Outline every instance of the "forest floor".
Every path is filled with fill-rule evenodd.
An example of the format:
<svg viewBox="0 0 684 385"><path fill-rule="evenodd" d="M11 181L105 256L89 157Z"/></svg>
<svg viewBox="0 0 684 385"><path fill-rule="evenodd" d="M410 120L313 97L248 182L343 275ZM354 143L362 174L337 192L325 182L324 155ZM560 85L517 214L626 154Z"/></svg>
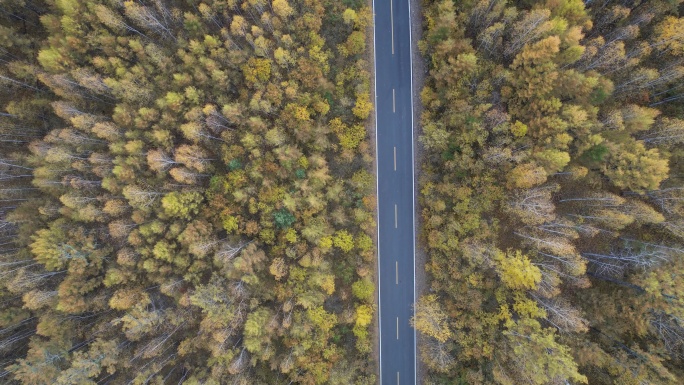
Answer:
<svg viewBox="0 0 684 385"><path fill-rule="evenodd" d="M412 81L413 103L414 169L414 189L415 203L414 207L416 235L415 244L415 293L416 299L428 291L425 268L427 261L427 254L421 240L420 230L422 226L422 219L420 201L420 190L419 186L423 154L422 146L418 140L422 132L420 121L422 110L420 95L427 72L427 66L423 57L418 49L418 42L422 37L422 15L421 0L410 0L410 13L412 42L411 46L412 58ZM416 341L417 355L417 366L416 370L417 384L423 384L426 370L420 358L421 335L419 333Z"/></svg>

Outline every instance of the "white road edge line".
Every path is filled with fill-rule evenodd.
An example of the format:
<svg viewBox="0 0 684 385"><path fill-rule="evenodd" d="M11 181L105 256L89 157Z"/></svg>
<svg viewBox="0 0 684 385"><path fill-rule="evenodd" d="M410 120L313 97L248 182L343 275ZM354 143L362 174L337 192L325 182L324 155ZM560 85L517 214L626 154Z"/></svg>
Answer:
<svg viewBox="0 0 684 385"><path fill-rule="evenodd" d="M378 138L377 133L378 123L378 114L377 101L378 97L377 92L377 56L376 33L375 0L372 0L373 22L373 46L374 56L373 60L374 68L374 78L375 108L375 147L376 159L375 163L376 169L376 195L379 195L378 171L379 167L378 150ZM381 330L380 287L380 245L379 241L380 237L379 205L376 205L376 225L377 263L377 272L378 314L378 335L379 341L378 348L379 360L378 364L379 370L379 383L382 384L382 334Z"/></svg>
<svg viewBox="0 0 684 385"><path fill-rule="evenodd" d="M411 0L408 0L409 32L409 47L410 69L410 89L411 111L411 134L412 150L411 167L412 180L413 214L413 239L414 243L413 252L413 262L414 266L413 283L414 288L413 292L414 296L414 305L416 302L416 265L415 256L416 244L415 226L416 228L415 213L416 209L415 202L415 162L414 125L413 87L413 66L412 55L413 51L412 36ZM413 331L414 337L414 384L417 384L417 352L416 331L414 327Z"/></svg>

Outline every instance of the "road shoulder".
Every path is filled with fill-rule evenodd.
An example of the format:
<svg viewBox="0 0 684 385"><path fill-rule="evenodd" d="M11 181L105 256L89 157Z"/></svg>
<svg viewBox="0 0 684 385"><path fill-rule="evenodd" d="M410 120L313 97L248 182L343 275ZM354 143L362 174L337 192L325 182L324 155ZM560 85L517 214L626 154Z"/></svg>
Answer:
<svg viewBox="0 0 684 385"><path fill-rule="evenodd" d="M416 200L414 207L416 233L415 246L415 293L416 299L428 291L425 268L427 261L427 256L420 230L422 226L423 219L421 214L420 193L420 188L422 160L424 155L421 144L418 139L422 132L421 122L422 106L420 96L427 70L427 63L418 49L418 43L422 37L422 23L423 17L422 13L421 0L410 0L410 8L412 45L411 47L412 65L413 119L414 171L414 195ZM421 336L418 332L416 343L417 375L417 383L422 385L425 381L426 369L420 358Z"/></svg>
<svg viewBox="0 0 684 385"><path fill-rule="evenodd" d="M376 118L375 67L375 36L374 34L375 22L374 16L366 31L366 45L368 48L366 51L366 59L369 64L369 71L371 75L370 84L371 99L373 102L374 109L369 118L366 125L366 129L368 133L370 146L373 150L373 172L376 182L373 193L377 198L377 181L378 173L376 137ZM373 216L376 218L375 234L373 238L376 254L373 263L373 280L376 290L375 300L374 305L376 310L373 324L372 337L374 342L372 352L374 371L379 385L380 377L379 353L380 347L379 320L378 313L379 309L378 294L380 289L378 278L379 271L378 260L378 225L377 221L378 215L377 200ZM373 0L366 0L368 8L374 13Z"/></svg>

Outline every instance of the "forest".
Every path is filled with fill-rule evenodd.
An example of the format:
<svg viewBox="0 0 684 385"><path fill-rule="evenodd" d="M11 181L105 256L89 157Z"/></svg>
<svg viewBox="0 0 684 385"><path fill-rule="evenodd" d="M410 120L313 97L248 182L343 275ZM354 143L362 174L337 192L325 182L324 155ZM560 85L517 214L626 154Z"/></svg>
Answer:
<svg viewBox="0 0 684 385"><path fill-rule="evenodd" d="M423 106L421 142L425 152L420 181L422 220L421 238L428 256L427 271L429 291L416 302L413 323L423 336L419 354L427 370L424 384L557 384L674 385L684 383L684 184L684 6L681 0L423 0L423 35L418 47L426 62L428 74L420 96Z"/></svg>
<svg viewBox="0 0 684 385"><path fill-rule="evenodd" d="M367 38L373 14L363 0L3 0L0 9L0 383L15 384L375 384L372 322L375 312L375 187L367 126L372 109Z"/></svg>

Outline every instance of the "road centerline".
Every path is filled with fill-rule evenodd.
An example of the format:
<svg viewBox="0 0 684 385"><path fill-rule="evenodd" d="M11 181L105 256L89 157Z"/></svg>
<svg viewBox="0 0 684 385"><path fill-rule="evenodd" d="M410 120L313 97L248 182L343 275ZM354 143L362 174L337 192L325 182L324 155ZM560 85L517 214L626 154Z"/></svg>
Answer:
<svg viewBox="0 0 684 385"><path fill-rule="evenodd" d="M394 26L393 19L394 21L393 14L393 0L390 0L390 6L391 32L391 43L392 55L394 55L394 29L393 24Z"/></svg>
<svg viewBox="0 0 684 385"><path fill-rule="evenodd" d="M398 228L398 211L397 204L394 205L395 228Z"/></svg>
<svg viewBox="0 0 684 385"><path fill-rule="evenodd" d="M396 150L396 146L394 146L394 152L393 156L394 162L394 171L398 170L397 169L397 159Z"/></svg>
<svg viewBox="0 0 684 385"><path fill-rule="evenodd" d="M397 112L396 111L396 101L395 94L395 90L393 87L392 92L392 105L393 113Z"/></svg>

